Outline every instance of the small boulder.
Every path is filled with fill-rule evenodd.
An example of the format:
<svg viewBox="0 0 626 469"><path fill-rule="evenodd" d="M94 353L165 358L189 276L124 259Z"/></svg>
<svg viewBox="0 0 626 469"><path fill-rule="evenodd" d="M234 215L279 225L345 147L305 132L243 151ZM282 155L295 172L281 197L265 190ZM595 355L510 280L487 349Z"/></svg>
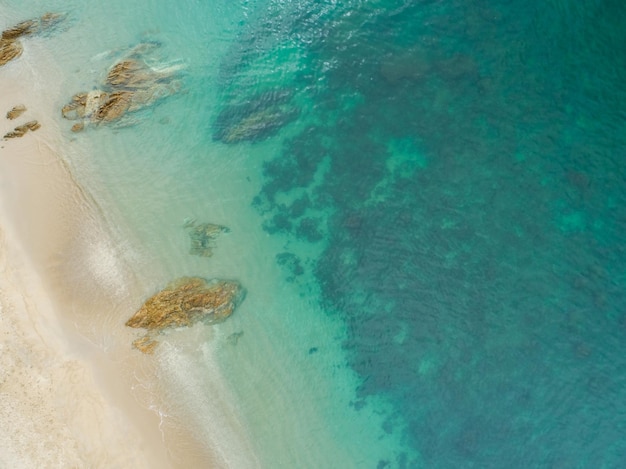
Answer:
<svg viewBox="0 0 626 469"><path fill-rule="evenodd" d="M22 137L29 131L36 131L42 126L36 121L31 121L16 127L14 130L7 133L2 137L5 139L18 138Z"/></svg>
<svg viewBox="0 0 626 469"><path fill-rule="evenodd" d="M10 120L14 120L15 119L21 115L26 111L26 107L23 105L15 105L11 110L7 112L6 117L6 118Z"/></svg>

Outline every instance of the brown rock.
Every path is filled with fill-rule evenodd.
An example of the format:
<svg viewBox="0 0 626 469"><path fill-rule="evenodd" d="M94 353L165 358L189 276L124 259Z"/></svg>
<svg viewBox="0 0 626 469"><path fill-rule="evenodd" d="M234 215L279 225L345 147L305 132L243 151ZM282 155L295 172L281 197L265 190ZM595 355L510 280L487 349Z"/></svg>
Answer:
<svg viewBox="0 0 626 469"><path fill-rule="evenodd" d="M146 77L145 76L147 67L139 61L132 59L128 59L115 64L109 72L106 79L107 84L113 87L123 87L132 88L146 81Z"/></svg>
<svg viewBox="0 0 626 469"><path fill-rule="evenodd" d="M14 129L14 130L9 132L4 135L3 139L19 138L25 135L28 130L29 130L27 127L23 126L19 126Z"/></svg>
<svg viewBox="0 0 626 469"><path fill-rule="evenodd" d="M3 136L3 139L6 139L17 138L21 137L25 134L17 131L10 131Z"/></svg>
<svg viewBox="0 0 626 469"><path fill-rule="evenodd" d="M126 100L119 94L109 94L101 90L94 90L87 93L81 92L73 96L71 101L62 108L62 114L64 118L71 120L77 120L81 119L97 121L104 120L111 120L125 112L124 106L120 106L131 96L126 94ZM86 122L82 122L81 131L84 126Z"/></svg>
<svg viewBox="0 0 626 469"><path fill-rule="evenodd" d="M23 136L29 131L34 131L40 128L42 126L36 121L31 121L16 127L14 130L4 135L3 139L18 138Z"/></svg>
<svg viewBox="0 0 626 469"><path fill-rule="evenodd" d="M35 131L39 129L41 126L42 125L35 120L33 121L28 122L22 126L25 127L29 130L31 131Z"/></svg>
<svg viewBox="0 0 626 469"><path fill-rule="evenodd" d="M62 111L63 117L67 119L74 120L84 117L88 99L88 93L81 92L74 95L72 98L71 102L63 106Z"/></svg>
<svg viewBox="0 0 626 469"><path fill-rule="evenodd" d="M27 20L16 25L2 32L2 40L13 40L21 37L30 35L38 31L40 24L38 20Z"/></svg>
<svg viewBox="0 0 626 469"><path fill-rule="evenodd" d="M84 123L82 122L80 122L75 124L71 127L71 131L76 133L82 131L84 128Z"/></svg>
<svg viewBox="0 0 626 469"><path fill-rule="evenodd" d="M231 314L243 296L243 289L237 282L220 280L207 281L198 277L185 277L172 282L161 291L149 298L139 310L126 322L126 326L136 328L143 328L148 330L148 334L134 342L134 346L145 353L151 353L156 345L154 335L166 329L191 326L197 322L212 324L222 321Z"/></svg>
<svg viewBox="0 0 626 469"><path fill-rule="evenodd" d="M46 13L41 18L24 21L2 32L0 39L0 66L20 56L22 52L22 46L18 39L35 34L47 32L53 28L64 19L66 15L54 13Z"/></svg>
<svg viewBox="0 0 626 469"><path fill-rule="evenodd" d="M4 65L10 61L18 57L22 54L23 50L22 46L19 42L14 40L10 40L0 39L0 66Z"/></svg>
<svg viewBox="0 0 626 469"><path fill-rule="evenodd" d="M6 118L10 120L14 120L15 119L21 115L26 111L26 107L23 105L16 105L18 106L14 106L11 110L7 112L6 117Z"/></svg>
<svg viewBox="0 0 626 469"><path fill-rule="evenodd" d="M64 118L72 120L76 119L78 117L77 110L80 106L78 103L72 102L71 103L64 105L61 111Z"/></svg>
<svg viewBox="0 0 626 469"><path fill-rule="evenodd" d="M147 335L133 341L133 346L143 353L148 354L152 354L159 343L155 340Z"/></svg>
<svg viewBox="0 0 626 469"><path fill-rule="evenodd" d="M23 37L47 32L55 27L66 18L66 14L54 13L46 13L40 18L24 21L2 32L2 40L14 40Z"/></svg>
<svg viewBox="0 0 626 469"><path fill-rule="evenodd" d="M110 94L105 102L98 108L94 114L94 119L97 121L110 121L118 119L124 115L129 108L132 95L132 93L123 91L118 91Z"/></svg>

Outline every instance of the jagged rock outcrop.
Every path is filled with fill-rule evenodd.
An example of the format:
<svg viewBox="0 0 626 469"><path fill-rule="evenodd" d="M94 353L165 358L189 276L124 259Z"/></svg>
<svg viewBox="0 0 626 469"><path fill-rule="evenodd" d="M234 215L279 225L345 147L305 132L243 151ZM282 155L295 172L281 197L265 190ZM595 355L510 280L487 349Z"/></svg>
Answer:
<svg viewBox="0 0 626 469"><path fill-rule="evenodd" d="M84 129L88 124L95 125L106 123L119 122L130 114L142 110L179 91L181 87L180 72L180 67L175 65L159 68L155 68L148 65L145 59L158 45L154 43L145 43L136 47L124 58L112 66L103 82L98 89L88 92L81 92L74 95L69 103L63 106L62 111L63 118L80 121L72 126L72 131L78 132Z"/></svg>
<svg viewBox="0 0 626 469"><path fill-rule="evenodd" d="M155 337L164 330L190 326L198 322L209 324L221 322L231 314L244 297L244 291L240 284L234 281L220 280L214 280L208 281L199 277L185 277L172 282L159 292L148 299L144 304L125 324L129 327L147 329L147 334L133 342L133 346L144 353L152 353L158 344Z"/></svg>
<svg viewBox="0 0 626 469"><path fill-rule="evenodd" d="M3 31L0 37L0 66L4 65L10 61L20 56L23 51L23 47L19 39L25 37L38 34L43 34L51 31L60 23L65 19L66 15L57 13L46 13L40 18L24 21L8 29Z"/></svg>

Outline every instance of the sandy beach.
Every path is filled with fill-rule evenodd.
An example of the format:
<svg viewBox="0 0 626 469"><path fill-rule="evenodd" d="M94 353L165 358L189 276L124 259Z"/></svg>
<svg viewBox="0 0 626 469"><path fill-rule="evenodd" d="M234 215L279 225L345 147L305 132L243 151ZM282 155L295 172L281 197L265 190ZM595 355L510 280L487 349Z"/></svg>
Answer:
<svg viewBox="0 0 626 469"><path fill-rule="evenodd" d="M132 307L132 278L116 258L112 240L107 239L107 231L96 204L73 177L63 156L63 138L54 117L55 91L54 81L47 89L36 85L41 78L24 59L19 59L0 70L0 131L3 135L27 121L38 120L41 128L22 137L0 141L0 357L0 420L4 429L0 438L0 465L4 467L139 467L161 468L174 466L164 443L159 415L137 402L135 369L150 375L150 368L129 345L112 354L106 354L107 348L93 342L95 335L88 334L90 318L81 312L88 310L98 328L97 313L115 307L119 310ZM24 114L13 120L5 119L5 113L18 104L26 107ZM123 318L119 319L118 329L123 332Z"/></svg>
<svg viewBox="0 0 626 469"><path fill-rule="evenodd" d="M46 41L30 41L22 56L0 68L0 137L29 122L38 123L22 137L0 139L0 366L0 422L4 428L0 440L0 466L20 468L45 467L161 468L178 467L259 467L234 403L229 401L231 392L215 367L208 386L195 376L179 376L188 364L154 355L145 355L130 347L138 332L124 325L127 320L169 275L160 271L159 259L147 258L137 252L139 242L117 217L103 209L91 185L99 182L85 174L80 163L101 156L87 135L74 136L61 116L61 107L74 92L63 89L68 73L55 59L53 51L46 48ZM7 115L15 106L26 109L17 117ZM138 266L149 275L138 274Z"/></svg>
<svg viewBox="0 0 626 469"><path fill-rule="evenodd" d="M25 38L23 55L0 68L0 137L27 123L37 121L23 137L0 140L0 331L3 335L0 369L0 422L5 430L0 438L0 467L53 467L160 468L351 467L354 460L371 467L396 444L392 441L380 452L381 429L373 412L356 412L351 403L357 383L353 372L345 367L341 345L342 325L319 310L316 289L307 287L310 275L294 283L276 260L287 248L281 236L271 237L262 229L262 219L250 203L256 192L262 158L252 159L239 147L213 142L206 131L206 111L216 104L202 99L205 83L188 80L189 88L172 102L138 115L134 126L122 127L90 125L78 134L71 133L72 121L62 118L61 108L78 92L96 88L126 45L146 38L113 38L105 48L92 43L87 53L70 49L102 23L80 23L56 36ZM203 324L162 334L154 355L145 355L130 346L143 332L124 325L149 297L175 279L187 276L237 280L246 290L246 298L233 317L214 327ZM188 220L228 225L229 233L220 238L210 259L190 251ZM18 104L27 109L14 120L4 116ZM304 260L318 250L304 243ZM119 30L126 32L140 29L134 22ZM166 59L187 56L184 49ZM259 156L273 151L274 145L268 145Z"/></svg>

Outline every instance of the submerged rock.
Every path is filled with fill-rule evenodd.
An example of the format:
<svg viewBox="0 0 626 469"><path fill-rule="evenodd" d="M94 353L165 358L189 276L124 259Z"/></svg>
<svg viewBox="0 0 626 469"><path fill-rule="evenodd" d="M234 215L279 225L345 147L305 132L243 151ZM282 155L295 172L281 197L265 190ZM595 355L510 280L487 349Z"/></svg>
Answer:
<svg viewBox="0 0 626 469"><path fill-rule="evenodd" d="M140 309L126 322L126 326L136 328L143 328L148 330L146 335L134 341L133 346L145 353L152 353L157 344L155 336L165 330L180 327L188 327L198 322L203 322L207 324L214 324L222 321L230 315L243 297L243 289L237 281L215 280L210 281L197 277L185 277L172 282L159 292L148 299Z"/></svg>
<svg viewBox="0 0 626 469"><path fill-rule="evenodd" d="M88 124L97 125L103 123L118 122L129 114L144 109L169 96L178 92L181 86L179 73L180 67L174 66L159 68L154 68L148 65L144 56L159 46L154 43L146 43L136 47L124 58L112 66L100 88L89 92L81 92L74 95L69 103L63 106L62 111L63 117L70 120L81 120L79 124L73 125L72 131L79 132Z"/></svg>
<svg viewBox="0 0 626 469"><path fill-rule="evenodd" d="M237 345L238 342L241 337L243 337L244 333L243 331L240 331L232 333L226 338L226 341L230 344L234 346Z"/></svg>
<svg viewBox="0 0 626 469"><path fill-rule="evenodd" d="M228 143L236 143L244 141L259 141L267 138L275 134L283 127L299 116L299 109L291 104L293 93L282 90L262 93L243 103L231 104L221 111L216 120L214 126L213 139Z"/></svg>
<svg viewBox="0 0 626 469"><path fill-rule="evenodd" d="M14 120L15 119L21 115L26 111L26 107L23 105L15 105L11 110L7 112L6 117L6 118L10 120Z"/></svg>
<svg viewBox="0 0 626 469"><path fill-rule="evenodd" d="M66 15L57 13L46 13L40 18L24 21L2 32L0 39L0 66L18 57L22 54L23 48L19 39L28 36L46 33L52 30L65 19Z"/></svg>
<svg viewBox="0 0 626 469"><path fill-rule="evenodd" d="M215 246L215 241L220 234L230 232L229 228L224 226L207 223L196 225L193 222L186 225L189 230L189 235L191 243L190 254L205 257L211 257Z"/></svg>

